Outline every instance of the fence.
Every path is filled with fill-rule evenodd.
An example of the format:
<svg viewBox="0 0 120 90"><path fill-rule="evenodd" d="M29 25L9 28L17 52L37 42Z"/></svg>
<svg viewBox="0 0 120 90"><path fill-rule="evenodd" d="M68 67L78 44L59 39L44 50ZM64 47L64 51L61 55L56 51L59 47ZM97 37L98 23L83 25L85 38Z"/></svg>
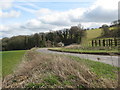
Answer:
<svg viewBox="0 0 120 90"><path fill-rule="evenodd" d="M94 46L120 46L120 38L114 38L110 39L106 38L107 39L101 39L93 40L92 39L91 44L94 48Z"/></svg>

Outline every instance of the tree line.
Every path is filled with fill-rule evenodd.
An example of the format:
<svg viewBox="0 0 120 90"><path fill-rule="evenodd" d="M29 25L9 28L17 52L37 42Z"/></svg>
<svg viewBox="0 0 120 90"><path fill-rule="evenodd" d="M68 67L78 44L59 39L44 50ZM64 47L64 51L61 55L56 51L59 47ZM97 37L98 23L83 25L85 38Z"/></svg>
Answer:
<svg viewBox="0 0 120 90"><path fill-rule="evenodd" d="M114 24L109 26L105 24L103 25L102 26L101 28L103 32L102 33L101 37L98 38L109 38L109 37L113 37L114 39L115 37L120 37L120 24L116 24L117 23ZM111 26L113 26L111 27ZM112 28L112 29L111 29Z"/></svg>
<svg viewBox="0 0 120 90"><path fill-rule="evenodd" d="M80 44L81 42L82 37L85 35L85 31L83 30L84 29L78 26L73 26L69 29L67 29L55 31L51 31L47 33L36 33L32 35L24 35L14 36L10 38L8 38L6 37L1 40L2 44L1 42L2 46L2 51L15 50L23 50L30 49L34 47L52 47L57 46L59 42L61 42L65 44L63 45L68 45L73 43L77 43Z"/></svg>

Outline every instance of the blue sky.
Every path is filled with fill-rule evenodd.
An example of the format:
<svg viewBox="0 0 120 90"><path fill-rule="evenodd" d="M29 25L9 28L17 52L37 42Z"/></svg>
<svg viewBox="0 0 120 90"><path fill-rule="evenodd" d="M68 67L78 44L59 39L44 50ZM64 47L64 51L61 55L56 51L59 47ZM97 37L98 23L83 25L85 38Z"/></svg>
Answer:
<svg viewBox="0 0 120 90"><path fill-rule="evenodd" d="M49 0L50 1L46 0L22 0L18 2L19 1L13 0L1 0L0 3L0 20L1 18L0 27L0 38L5 37L9 37L19 35L29 35L38 32L46 32L50 30L58 30L66 28L71 28L69 27L76 25L81 24L85 27L83 28L95 28L100 26L103 24L111 24L109 23L117 19L118 10L117 8L118 0L73 0Z"/></svg>
<svg viewBox="0 0 120 90"><path fill-rule="evenodd" d="M91 2L32 2L32 5L31 3L17 2L12 3L16 5L16 6L13 6L13 7L8 9L4 9L3 12L8 12L12 10L20 11L21 12L21 16L18 18L8 18L4 19L4 24L10 24L11 22L11 21L19 23L17 22L25 22L23 21L27 20L37 17L33 14L30 14L32 13L19 8L16 8L17 5L18 6L19 5L29 9L38 10L43 8L47 8L51 10L60 11L66 11L72 9L81 8L79 7L83 8L88 7L93 3Z"/></svg>

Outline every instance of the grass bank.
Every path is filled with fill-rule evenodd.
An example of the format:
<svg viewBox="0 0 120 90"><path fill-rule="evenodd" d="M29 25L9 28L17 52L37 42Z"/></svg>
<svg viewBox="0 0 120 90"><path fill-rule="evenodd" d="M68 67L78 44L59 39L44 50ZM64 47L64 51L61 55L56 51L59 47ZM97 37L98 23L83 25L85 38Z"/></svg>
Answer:
<svg viewBox="0 0 120 90"><path fill-rule="evenodd" d="M61 48L49 48L49 50L61 52L65 52L74 53L87 54L93 54L106 55L120 55L120 52L119 54L118 50L87 50L75 49Z"/></svg>
<svg viewBox="0 0 120 90"><path fill-rule="evenodd" d="M118 76L118 70L120 70L120 68L118 67L114 67L108 64L103 63L95 61L92 61L88 59L82 59L78 57L73 56L69 56L73 59L76 60L80 63L84 63L85 65L89 67L90 70L96 74L97 74L98 78L101 78L99 77L110 79L117 80Z"/></svg>
<svg viewBox="0 0 120 90"><path fill-rule="evenodd" d="M21 50L17 51L3 51L2 54L2 73L3 77L7 75L12 73L14 69L17 65L18 63L19 65L19 63L22 59L22 58L26 51L24 50Z"/></svg>
<svg viewBox="0 0 120 90"><path fill-rule="evenodd" d="M104 64L97 62L92 61L84 59L81 59L77 57L69 56L65 55L61 55L49 54L39 53L35 51L28 51L26 55L27 59L22 62L18 67L16 73L15 71L14 76L8 77L5 78L3 82L3 87L6 87L11 88L9 87L16 88L29 88L27 89L34 88L112 88L117 87L117 79L118 81L117 74L117 70L118 68L110 66L111 65Z"/></svg>

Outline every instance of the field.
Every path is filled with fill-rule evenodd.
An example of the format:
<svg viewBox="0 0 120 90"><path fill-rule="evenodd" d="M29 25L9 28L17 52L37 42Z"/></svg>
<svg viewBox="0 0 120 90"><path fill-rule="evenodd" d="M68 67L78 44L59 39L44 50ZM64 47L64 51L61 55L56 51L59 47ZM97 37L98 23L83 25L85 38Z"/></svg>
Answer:
<svg viewBox="0 0 120 90"><path fill-rule="evenodd" d="M11 74L17 65L18 63L19 65L19 63L22 59L22 58L26 51L25 50L21 50L19 51L3 51L2 54L2 69L3 77L9 74Z"/></svg>
<svg viewBox="0 0 120 90"><path fill-rule="evenodd" d="M94 29L92 30L87 30L86 32L86 36L83 38L82 43L82 44L86 44L87 43L91 40L101 36L102 34L102 29Z"/></svg>
<svg viewBox="0 0 120 90"><path fill-rule="evenodd" d="M89 43L89 41L90 41L97 38L101 37L101 36L103 32L103 30L98 28L98 29L87 30L85 34L87 35L85 36L84 36L82 40L82 44L85 45ZM118 27L110 27L109 30L114 30Z"/></svg>

